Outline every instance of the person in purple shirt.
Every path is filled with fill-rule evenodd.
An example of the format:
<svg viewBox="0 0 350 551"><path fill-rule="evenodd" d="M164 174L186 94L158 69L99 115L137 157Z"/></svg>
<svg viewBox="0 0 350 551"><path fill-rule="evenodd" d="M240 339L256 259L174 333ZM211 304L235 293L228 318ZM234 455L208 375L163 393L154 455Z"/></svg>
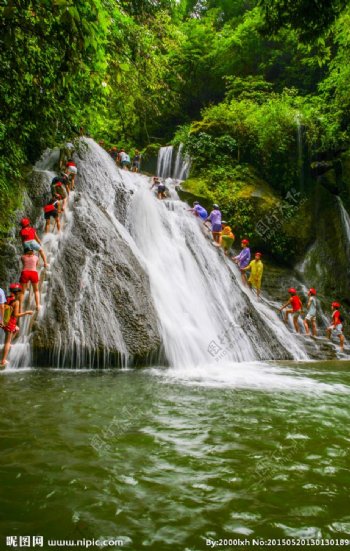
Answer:
<svg viewBox="0 0 350 551"><path fill-rule="evenodd" d="M245 268L249 265L251 257L250 249L248 245L249 245L249 241L246 239L242 239L241 243L242 249L239 255L232 257L232 260L239 266L241 273L242 280L243 284L247 285L246 272L245 274L244 268Z"/></svg>
<svg viewBox="0 0 350 551"><path fill-rule="evenodd" d="M202 219L202 220L206 220L208 216L208 214L205 208L200 205L198 201L194 201L193 206L193 208L188 210L191 212L196 216Z"/></svg>
<svg viewBox="0 0 350 551"><path fill-rule="evenodd" d="M214 242L215 246L220 246L221 242L221 238L222 224L221 222L222 218L221 212L218 205L214 203L213 208L213 209L207 218L204 223L206 225L209 220L211 224L211 229Z"/></svg>

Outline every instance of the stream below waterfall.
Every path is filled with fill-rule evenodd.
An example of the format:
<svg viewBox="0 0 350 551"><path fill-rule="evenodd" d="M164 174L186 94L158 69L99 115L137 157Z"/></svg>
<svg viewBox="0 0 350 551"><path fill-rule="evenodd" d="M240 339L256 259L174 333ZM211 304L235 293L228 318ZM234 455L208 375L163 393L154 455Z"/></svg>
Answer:
<svg viewBox="0 0 350 551"><path fill-rule="evenodd" d="M220 374L194 379L183 372L178 376L166 369L92 372L57 370L24 370L19 374L8 370L0 379L2 453L0 461L1 509L0 531L2 537L13 535L40 535L47 539L117 538L123 540L125 550L194 551L208 549L206 539L259 538L348 538L350 531L348 504L349 471L348 443L350 375L348 362L292 363L237 367L229 379Z"/></svg>

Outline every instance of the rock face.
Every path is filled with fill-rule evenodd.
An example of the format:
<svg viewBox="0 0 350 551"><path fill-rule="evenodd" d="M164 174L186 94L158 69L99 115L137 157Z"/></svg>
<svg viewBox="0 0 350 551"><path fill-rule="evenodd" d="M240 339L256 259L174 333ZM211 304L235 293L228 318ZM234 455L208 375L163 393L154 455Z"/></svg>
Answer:
<svg viewBox="0 0 350 551"><path fill-rule="evenodd" d="M104 367L155 363L160 352L160 339L148 279L133 250L132 241L127 239L123 224L128 197L134 190L125 188L118 171L108 155L91 140L86 140L75 158L79 173L77 180L79 190L71 202L64 231L59 238L51 235L44 238L45 248L52 257L43 290L45 294L44 307L33 327L33 357L35 365L69 367Z"/></svg>
<svg viewBox="0 0 350 551"><path fill-rule="evenodd" d="M314 222L315 238L311 246L307 252L301 265L301 270L307 281L316 282L318 287L324 294L336 297L346 296L348 292L350 285L349 258L347 256L347 248L348 246L341 219L340 204L336 196L331 193L322 186L318 186L315 191L315 200L310 213Z"/></svg>
<svg viewBox="0 0 350 551"><path fill-rule="evenodd" d="M19 222L22 217L27 216L32 221L40 220L39 226L41 223L41 209L46 198L50 196L50 189L51 173L40 169L33 169L27 177L26 190L24 194L23 208L16 213L16 218L14 226L9 234L4 236L0 236L0 281L6 291L9 283L19 280L19 264L18 260L23 251L21 241L19 237L20 226ZM55 161L57 154L55 151L50 158L51 163Z"/></svg>

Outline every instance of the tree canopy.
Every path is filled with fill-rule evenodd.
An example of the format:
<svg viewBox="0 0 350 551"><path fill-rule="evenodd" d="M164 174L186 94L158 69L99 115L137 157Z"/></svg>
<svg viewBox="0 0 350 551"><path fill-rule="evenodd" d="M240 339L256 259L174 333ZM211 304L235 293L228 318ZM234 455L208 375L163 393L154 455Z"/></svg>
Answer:
<svg viewBox="0 0 350 551"><path fill-rule="evenodd" d="M303 126L311 151L333 151L349 142L349 30L350 17L349 2L344 0L181 0L5 0L0 8L0 65L1 69L0 92L1 105L0 138L2 151L0 185L4 198L16 188L23 166L39 157L45 147L61 143L78 133L79 127L84 127L90 134L111 144L142 147L153 142L167 143L176 134L188 139L188 146L194 153L196 136L203 144L207 138L218 140L230 155L260 165L272 178L278 163L287 164L295 137L296 113ZM274 132L279 132L279 147L274 149Z"/></svg>

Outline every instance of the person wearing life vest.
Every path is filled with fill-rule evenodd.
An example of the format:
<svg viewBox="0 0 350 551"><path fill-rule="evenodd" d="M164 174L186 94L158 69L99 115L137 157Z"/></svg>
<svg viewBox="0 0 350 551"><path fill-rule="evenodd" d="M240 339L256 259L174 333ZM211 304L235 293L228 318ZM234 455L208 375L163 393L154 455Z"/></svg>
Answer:
<svg viewBox="0 0 350 551"><path fill-rule="evenodd" d="M69 190L71 189L73 192L75 188L75 177L77 173L77 169L76 165L72 159L68 159L66 166L65 174L67 175L69 183Z"/></svg>
<svg viewBox="0 0 350 551"><path fill-rule="evenodd" d="M247 280L246 276L245 271L244 269L249 265L251 258L251 254L249 246L249 240L247 239L242 239L241 244L242 249L239 255L232 257L232 260L239 266L241 273L242 283L247 286Z"/></svg>
<svg viewBox="0 0 350 551"><path fill-rule="evenodd" d="M10 350L12 338L18 334L19 328L17 324L18 318L28 315L32 315L33 311L30 310L20 313L20 302L19 298L22 291L22 286L18 283L13 283L9 285L10 295L7 300L4 317L8 317L1 326L5 333L5 342L3 350L2 358L0 362L0 368L5 369L7 362L7 358Z"/></svg>
<svg viewBox="0 0 350 551"><path fill-rule="evenodd" d="M331 339L331 337L338 337L340 342L340 351L343 352L344 348L343 320L342 316L340 312L341 304L338 302L332 302L332 321L331 325L327 328L326 333L328 338Z"/></svg>
<svg viewBox="0 0 350 551"><path fill-rule="evenodd" d="M48 233L51 229L51 218L54 218L54 223L53 230L56 224L58 234L60 231L60 221L59 217L60 207L60 196L56 195L55 197L51 198L43 208L45 221L45 233Z"/></svg>
<svg viewBox="0 0 350 551"><path fill-rule="evenodd" d="M307 314L304 319L303 322L305 329L307 335L310 335L310 331L309 324L311 324L312 334L315 338L317 336L316 317L317 304L316 297L316 291L314 288L310 288L308 292Z"/></svg>
<svg viewBox="0 0 350 551"><path fill-rule="evenodd" d="M0 326L2 326L4 313L4 306L6 303L6 297L4 292L3 289L0 288Z"/></svg>
<svg viewBox="0 0 350 551"><path fill-rule="evenodd" d="M39 311L40 309L39 279L39 275L37 270L38 258L35 254L33 249L31 245L25 243L24 246L25 253L21 257L22 266L22 270L20 278L20 282L22 285L22 292L20 301L20 305L22 305L22 301L26 292L28 284L31 282L35 298L36 306L36 310Z"/></svg>
<svg viewBox="0 0 350 551"><path fill-rule="evenodd" d="M241 269L245 271L250 271L250 276L248 280L248 285L256 290L257 296L259 299L261 287L261 283L263 272L263 264L261 260L262 254L263 253L257 252L255 254L255 259L250 262L248 266Z"/></svg>
<svg viewBox="0 0 350 551"><path fill-rule="evenodd" d="M221 243L222 220L222 215L217 204L213 204L213 209L205 220L204 225L207 225L207 222L210 222L211 226L211 230L213 239L213 244L219 247Z"/></svg>
<svg viewBox="0 0 350 551"><path fill-rule="evenodd" d="M234 242L235 238L235 237L231 229L231 228L226 221L222 221L222 228L221 245L223 249L226 256L228 256L230 250Z"/></svg>
<svg viewBox="0 0 350 551"><path fill-rule="evenodd" d="M22 240L23 246L25 242L26 243L31 245L34 251L38 251L44 262L44 267L47 268L48 266L46 256L44 251L41 245L41 242L39 238L35 229L30 226L30 220L27 218L21 218L20 224L22 228L20 232L20 236Z"/></svg>
<svg viewBox="0 0 350 551"><path fill-rule="evenodd" d="M298 295L296 290L293 288L289 288L288 292L290 296L289 300L278 310L281 311L289 306L291 306L285 312L284 322L288 323L288 316L291 314L293 317L293 322L295 330L298 334L300 332L298 322L299 315L302 313L302 303Z"/></svg>

